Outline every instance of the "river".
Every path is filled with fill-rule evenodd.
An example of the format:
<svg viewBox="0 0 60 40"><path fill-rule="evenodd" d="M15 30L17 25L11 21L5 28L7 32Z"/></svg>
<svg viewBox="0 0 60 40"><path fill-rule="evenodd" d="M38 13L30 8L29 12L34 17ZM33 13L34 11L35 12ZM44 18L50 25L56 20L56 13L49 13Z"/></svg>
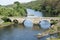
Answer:
<svg viewBox="0 0 60 40"><path fill-rule="evenodd" d="M41 33L45 31L45 29L49 28L50 25L50 23L46 21L43 22L42 20L41 23L38 24L41 25L41 28L42 28L41 30L37 30L37 28L35 28L35 29L33 27L40 27L38 25L33 26L33 23L30 20L27 20L24 22L24 27L23 24L19 24L20 25L16 24L16 25L13 25L9 27L7 27L2 29L0 29L0 40L38 40L35 35L39 33ZM29 11L28 11L29 14L27 14L27 17L43 17L42 13L38 11L37 12L33 10L30 9L28 9ZM50 35L48 35L40 39L39 40L46 40L46 38L50 37ZM33 13L34 16L30 16L30 13ZM56 34L54 35L55 38ZM36 13L35 15L34 13ZM43 27L42 25L44 25ZM33 11L31 12L31 11ZM28 15L29 15L29 16ZM34 30L33 30L34 29ZM43 29L44 29L44 30Z"/></svg>
<svg viewBox="0 0 60 40"><path fill-rule="evenodd" d="M31 9L27 9L27 18L35 18L40 17L44 17L42 12L36 11ZM51 26L49 22L47 20L43 20L38 24L42 27L40 28L46 29L50 27ZM33 25L32 21L31 20L27 20L24 22L25 26L29 26L32 27Z"/></svg>
<svg viewBox="0 0 60 40"><path fill-rule="evenodd" d="M46 30L35 30L37 29L33 30L32 27L25 27L21 24L19 25L13 25L9 27L3 28L5 29L0 29L0 40L38 40L36 36L35 37L36 34L44 32ZM46 36L40 39L41 40L47 40L45 39L51 36L49 35ZM54 38L56 35L55 33ZM36 27L38 27L37 24Z"/></svg>

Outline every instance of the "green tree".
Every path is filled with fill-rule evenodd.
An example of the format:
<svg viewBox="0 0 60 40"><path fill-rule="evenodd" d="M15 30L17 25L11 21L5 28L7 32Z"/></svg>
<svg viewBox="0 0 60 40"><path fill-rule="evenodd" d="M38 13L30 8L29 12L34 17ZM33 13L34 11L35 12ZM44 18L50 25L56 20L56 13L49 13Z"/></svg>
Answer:
<svg viewBox="0 0 60 40"><path fill-rule="evenodd" d="M43 12L43 15L49 17L47 16L51 17L55 17L60 16L60 0L38 0L28 3L27 3L23 5L28 8L35 9L35 10Z"/></svg>
<svg viewBox="0 0 60 40"><path fill-rule="evenodd" d="M15 4L4 6L0 6L0 15L7 16L12 16L10 17L15 16L25 16L27 14L26 9L24 6L17 1L15 2L13 3Z"/></svg>

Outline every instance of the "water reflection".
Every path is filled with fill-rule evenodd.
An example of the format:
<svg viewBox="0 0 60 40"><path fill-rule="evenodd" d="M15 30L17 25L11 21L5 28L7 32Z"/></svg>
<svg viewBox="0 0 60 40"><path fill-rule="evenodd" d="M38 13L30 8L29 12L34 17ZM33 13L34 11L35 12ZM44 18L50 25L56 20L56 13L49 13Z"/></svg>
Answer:
<svg viewBox="0 0 60 40"><path fill-rule="evenodd" d="M22 25L22 24L14 24L14 25L1 29L0 29L0 40L38 40L34 35L36 34L44 32L45 30L36 30L36 29L40 29L39 25L35 25L34 27L33 24L31 20L25 20L24 23L25 26ZM36 13L34 10L30 10L29 8L28 11L29 14L28 15L30 15L30 13L35 15L36 18L37 15L38 17L42 17L42 14L40 12L37 11ZM41 21L41 23L39 23L41 25L41 27L45 29L45 28L49 28L50 24L48 21ZM49 37L49 35L40 39L39 40L46 40L46 38L48 38ZM34 29L33 31L32 29ZM27 27L29 27L27 28ZM30 11L29 10L30 10ZM34 11L34 12L33 11ZM38 13L38 14L37 14ZM11 27L11 28L10 28ZM30 27L31 27L31 28ZM33 27L33 28L32 28ZM32 28L32 29L31 28Z"/></svg>
<svg viewBox="0 0 60 40"><path fill-rule="evenodd" d="M46 29L50 28L51 24L46 20L43 20L38 24L42 27L40 28Z"/></svg>
<svg viewBox="0 0 60 40"><path fill-rule="evenodd" d="M33 27L33 22L30 20L25 20L24 22L24 26L27 27Z"/></svg>
<svg viewBox="0 0 60 40"><path fill-rule="evenodd" d="M38 39L34 37L34 34L36 34L40 32L41 31L36 30L35 32L35 30L31 30L29 27L28 29L26 28L22 29L20 28L24 26L22 24L19 29L18 25L17 27L9 28L7 30L7 28L0 30L0 40L36 40Z"/></svg>
<svg viewBox="0 0 60 40"><path fill-rule="evenodd" d="M41 30L42 31L40 27L39 28L39 24L34 24L32 28L34 30Z"/></svg>
<svg viewBox="0 0 60 40"><path fill-rule="evenodd" d="M31 18L36 17L34 18L39 17L43 17L43 13L41 12L30 9L27 9L27 18ZM45 20L42 20L41 23L38 24L42 27L40 28L46 29L50 27L51 26L49 22ZM26 21L25 24L25 26L32 26L32 23L28 23L28 21Z"/></svg>
<svg viewBox="0 0 60 40"><path fill-rule="evenodd" d="M50 28L51 25L47 20L43 20L41 22L39 22L39 25L38 24L35 24L34 26L33 22L31 20L26 20L24 21L24 25L25 27L34 27L34 30L35 28L40 29L41 27L42 29L47 29ZM37 25L38 27L35 26ZM39 27L40 24L40 27Z"/></svg>
<svg viewBox="0 0 60 40"><path fill-rule="evenodd" d="M11 28L9 27L8 29L6 28L0 30L0 40L38 40L37 38L36 38L35 34L41 33L45 31L42 30L38 30L40 31L36 30L33 30L30 28L23 27L23 25L20 26L20 24L18 28L18 26L16 27L12 25L13 28ZM39 40L45 40L46 40L46 38L50 37L50 35L46 35L48 36L43 37L40 39ZM36 27L38 27L37 24ZM21 27L22 27L22 28L21 29ZM23 28L25 29L22 29ZM55 33L55 35L56 35L56 34Z"/></svg>

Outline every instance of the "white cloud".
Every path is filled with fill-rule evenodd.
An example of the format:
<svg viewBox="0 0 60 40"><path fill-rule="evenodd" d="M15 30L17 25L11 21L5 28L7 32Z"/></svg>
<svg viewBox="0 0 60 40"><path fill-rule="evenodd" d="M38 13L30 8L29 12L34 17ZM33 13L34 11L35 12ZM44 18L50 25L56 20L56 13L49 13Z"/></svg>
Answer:
<svg viewBox="0 0 60 40"><path fill-rule="evenodd" d="M0 0L0 4L2 5L6 5L11 4L16 1L18 1L22 3L30 2L31 1L35 1L33 0Z"/></svg>

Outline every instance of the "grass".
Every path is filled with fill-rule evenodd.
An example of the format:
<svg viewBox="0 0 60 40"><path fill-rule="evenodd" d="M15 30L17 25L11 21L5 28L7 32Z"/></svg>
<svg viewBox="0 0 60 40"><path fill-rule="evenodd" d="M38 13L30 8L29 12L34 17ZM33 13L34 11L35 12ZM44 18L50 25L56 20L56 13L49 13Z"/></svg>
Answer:
<svg viewBox="0 0 60 40"><path fill-rule="evenodd" d="M0 24L0 28L3 27L13 24L10 22L3 22L5 23Z"/></svg>
<svg viewBox="0 0 60 40"><path fill-rule="evenodd" d="M46 39L49 40L60 40L59 38L48 38L50 39Z"/></svg>

